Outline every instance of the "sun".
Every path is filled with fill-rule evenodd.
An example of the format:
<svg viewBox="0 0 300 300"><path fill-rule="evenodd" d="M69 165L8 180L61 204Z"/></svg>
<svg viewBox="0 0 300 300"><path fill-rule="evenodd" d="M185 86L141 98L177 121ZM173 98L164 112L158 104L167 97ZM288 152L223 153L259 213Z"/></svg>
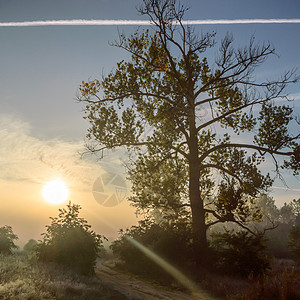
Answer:
<svg viewBox="0 0 300 300"><path fill-rule="evenodd" d="M63 180L57 179L55 179L45 184L44 188L43 189L42 194L46 202L53 204L60 204L66 201L68 197L69 193L69 190Z"/></svg>

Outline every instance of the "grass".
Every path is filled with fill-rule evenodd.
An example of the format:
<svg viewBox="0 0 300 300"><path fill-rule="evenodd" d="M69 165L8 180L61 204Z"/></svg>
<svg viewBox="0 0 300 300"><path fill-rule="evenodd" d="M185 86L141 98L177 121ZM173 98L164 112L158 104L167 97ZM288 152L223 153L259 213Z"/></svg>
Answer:
<svg viewBox="0 0 300 300"><path fill-rule="evenodd" d="M217 299L240 300L295 300L300 299L300 266L295 265L293 261L289 260L280 260L274 258L271 263L271 270L265 275L255 278L250 277L245 279L237 276L220 275L210 271L204 270L198 272L202 275L193 279L198 282L199 286L216 297ZM148 278L144 276L135 274L136 278L146 281L152 285L162 287L163 283L166 289L177 290L188 292L173 281L166 281L162 282L161 280L156 281L152 276ZM125 274L131 274L126 268L126 266L117 260L111 259L103 263L103 264Z"/></svg>
<svg viewBox="0 0 300 300"><path fill-rule="evenodd" d="M240 300L293 300L300 299L300 266L296 266L296 265L287 260L283 260L273 259L270 272L260 277L243 279L233 276L217 275L213 273L206 272L199 281L202 287L209 291L221 299Z"/></svg>
<svg viewBox="0 0 300 300"><path fill-rule="evenodd" d="M66 300L77 299L110 299L115 300L127 298L116 291L110 289L102 285L100 280L93 276L89 277L79 275L65 268L52 264L40 264L32 257L21 253L17 253L9 256L0 256L0 299L32 300L47 299L62 299ZM254 278L242 279L235 276L231 276L219 275L209 271L202 272L202 276L197 279L201 287L210 292L221 299L244 300L289 300L300 299L300 267L287 260L272 259L271 271L267 274L258 278ZM105 265L116 269L115 262L111 259Z"/></svg>
<svg viewBox="0 0 300 300"><path fill-rule="evenodd" d="M43 299L62 299L66 300L70 299L108 299L115 300L128 298L115 291L103 286L98 278L94 277L81 276L60 266L48 264L43 264L37 263L35 259L21 253L8 256L0 256L0 299L12 299L19 300L32 299L36 300Z"/></svg>

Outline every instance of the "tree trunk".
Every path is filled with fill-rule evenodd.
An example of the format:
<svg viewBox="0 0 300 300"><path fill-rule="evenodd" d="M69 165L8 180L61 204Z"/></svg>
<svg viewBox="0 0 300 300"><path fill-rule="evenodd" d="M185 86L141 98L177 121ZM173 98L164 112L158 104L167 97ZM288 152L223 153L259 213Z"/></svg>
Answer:
<svg viewBox="0 0 300 300"><path fill-rule="evenodd" d="M192 217L193 241L196 262L199 264L206 260L204 256L207 251L208 246L206 234L205 214L203 202L200 193L199 181L200 175L200 166L198 160L198 139L196 135L192 135L190 139L190 148L189 171L189 194L191 207Z"/></svg>

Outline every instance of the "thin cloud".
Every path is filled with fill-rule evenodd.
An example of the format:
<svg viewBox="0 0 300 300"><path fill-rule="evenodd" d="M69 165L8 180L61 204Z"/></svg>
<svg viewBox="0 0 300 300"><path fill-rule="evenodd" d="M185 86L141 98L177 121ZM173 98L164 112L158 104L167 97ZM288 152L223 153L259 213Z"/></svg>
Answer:
<svg viewBox="0 0 300 300"><path fill-rule="evenodd" d="M144 20L95 20L77 19L72 20L43 20L35 21L13 22L1 22L0 27L17 27L40 26L97 26L126 25L144 25L148 26L154 24L150 21ZM227 19L223 19L217 20L210 19L206 20L186 20L182 21L182 24L187 25L213 25L236 24L273 24L296 23L300 23L300 19L232 19L234 20ZM175 25L179 23L174 22Z"/></svg>
<svg viewBox="0 0 300 300"><path fill-rule="evenodd" d="M106 170L115 169L120 173L120 163L115 155L110 155L106 157L105 161L100 162L96 162L90 159L81 159L79 153L84 150L84 143L76 141L72 142L56 139L42 139L32 136L31 132L31 128L29 123L18 119L13 116L0 115L0 180L9 181L26 181L36 183L42 183L52 178L57 176L65 178L75 186L79 187L79 189L90 190L95 179Z"/></svg>

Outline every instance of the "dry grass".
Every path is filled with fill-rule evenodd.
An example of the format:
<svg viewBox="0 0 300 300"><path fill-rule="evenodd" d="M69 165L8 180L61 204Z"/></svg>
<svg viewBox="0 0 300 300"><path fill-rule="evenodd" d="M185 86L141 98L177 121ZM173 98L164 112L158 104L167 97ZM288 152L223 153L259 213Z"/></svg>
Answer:
<svg viewBox="0 0 300 300"><path fill-rule="evenodd" d="M256 278L241 279L236 277L224 276L208 273L200 280L202 287L213 293L217 296L223 299L238 300L293 300L300 299L300 266L297 266L291 263L291 261L274 259L271 266L272 268L270 272L263 276Z"/></svg>
<svg viewBox="0 0 300 300"><path fill-rule="evenodd" d="M64 268L54 265L38 264L34 259L30 259L25 255L16 254L9 256L0 256L0 299L13 299L18 300L32 299L36 300L43 299L114 299L126 299L124 296L115 291L109 289L101 284L100 280L95 277L80 276Z"/></svg>
<svg viewBox="0 0 300 300"><path fill-rule="evenodd" d="M300 299L300 266L296 266L292 260L285 260L273 259L271 263L271 270L266 274L257 278L250 278L245 279L235 276L220 275L206 270L202 270L198 278L194 276L194 280L198 282L199 286L219 299L238 300L295 300ZM103 263L103 264L125 274L130 274L130 273L117 259L110 259ZM158 282L153 282L153 278L134 275L138 278L154 285ZM168 282L167 287L174 289L173 283ZM183 290L177 285L175 285L177 290ZM192 279L192 270L190 276Z"/></svg>

